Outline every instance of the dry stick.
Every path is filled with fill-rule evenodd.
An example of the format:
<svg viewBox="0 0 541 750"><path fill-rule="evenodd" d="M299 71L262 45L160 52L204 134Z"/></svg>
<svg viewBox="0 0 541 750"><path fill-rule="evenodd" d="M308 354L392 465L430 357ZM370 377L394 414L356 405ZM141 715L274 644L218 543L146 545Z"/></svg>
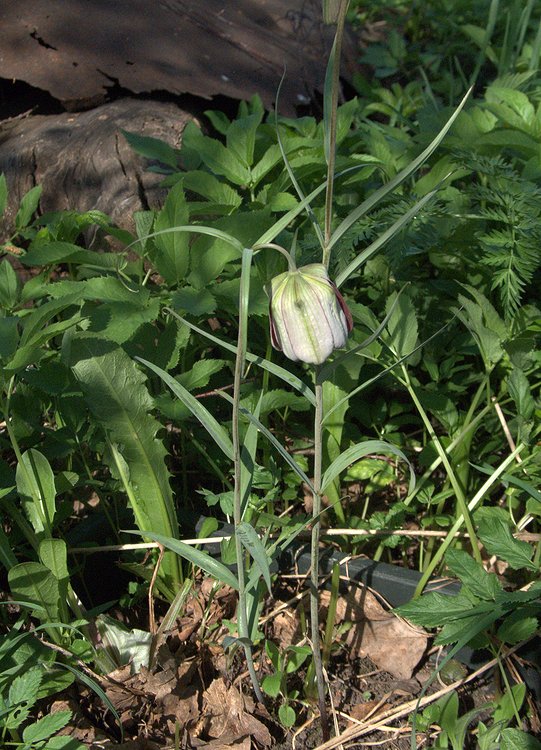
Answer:
<svg viewBox="0 0 541 750"><path fill-rule="evenodd" d="M446 531L395 529L391 530L381 529L371 530L363 529L337 528L335 529L327 529L320 531L320 537L361 536L379 536L392 535L416 538L432 537L443 538L448 535ZM70 554L92 554L100 552L106 552L157 549L161 546L157 543L126 543L128 544L79 547L68 548ZM231 539L232 535L221 535L212 537L181 539L183 543L191 546L200 545L213 545ZM513 534L514 538L522 541L535 542L541 541L541 533L520 531ZM465 532L455 532L454 538L468 539L469 535Z"/></svg>
<svg viewBox="0 0 541 750"><path fill-rule="evenodd" d="M431 695L409 701L397 709L389 709L377 717L374 723L363 726L355 726L345 730L342 734L316 747L315 750L332 750L345 742L350 741L383 727L388 723L403 717L413 711L416 707L421 708L437 700L444 695L474 680L482 674L495 666L502 660L510 656L533 638L533 636L507 650L504 655L489 661L470 675L453 683Z"/></svg>

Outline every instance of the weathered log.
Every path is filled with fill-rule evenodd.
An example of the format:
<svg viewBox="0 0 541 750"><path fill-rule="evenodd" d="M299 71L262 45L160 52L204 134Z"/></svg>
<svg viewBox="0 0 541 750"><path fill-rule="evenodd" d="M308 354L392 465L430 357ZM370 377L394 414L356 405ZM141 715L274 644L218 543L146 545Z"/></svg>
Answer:
<svg viewBox="0 0 541 750"><path fill-rule="evenodd" d="M282 113L293 114L295 106L309 102L314 90L322 90L327 55L334 30L321 24L321 0L136 0L3 0L0 4L0 78L23 81L49 93L72 111L103 102L108 88L118 86L137 94L161 90L177 94L190 93L207 99L219 94L244 100L258 92L269 109L272 105L285 66L288 72L282 91Z"/></svg>
<svg viewBox="0 0 541 750"><path fill-rule="evenodd" d="M66 209L82 211L97 209L109 214L119 226L132 229L133 211L160 206L166 193L159 186L162 176L146 171L144 161L132 151L121 133L121 129L160 138L176 148L180 144L182 129L192 117L173 104L127 98L101 106L87 112L42 116L28 116L0 122L0 171L6 175L9 191L9 196L2 235L9 236L21 197L33 186L39 184L43 189L40 204L41 213Z"/></svg>

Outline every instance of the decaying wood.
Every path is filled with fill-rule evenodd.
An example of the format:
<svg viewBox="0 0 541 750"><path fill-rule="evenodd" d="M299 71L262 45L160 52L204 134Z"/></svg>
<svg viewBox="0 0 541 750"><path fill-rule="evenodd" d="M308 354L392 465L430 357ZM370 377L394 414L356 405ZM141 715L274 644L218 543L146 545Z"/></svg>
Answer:
<svg viewBox="0 0 541 750"><path fill-rule="evenodd" d="M121 129L159 138L178 148L182 130L191 117L173 104L131 99L122 99L85 112L43 116L28 116L0 122L0 171L6 175L9 191L9 198L2 234L4 239L11 231L15 214L21 198L34 185L41 185L43 189L40 205L41 213L69 209L81 211L97 209L109 214L119 226L132 229L133 211L160 206L166 192L158 187L163 177L147 171L143 160L132 151L121 133Z"/></svg>
<svg viewBox="0 0 541 750"><path fill-rule="evenodd" d="M285 66L288 72L282 94L282 112L293 115L295 105L308 102L314 91L322 89L326 60L333 29L322 25L320 0L117 0L111 3L100 0L3 0L0 4L0 76L6 79L24 81L47 92L73 110L103 102L108 88L116 85L137 94L161 90L177 94L188 93L207 98L220 94L241 100L259 92L267 108L272 105Z"/></svg>

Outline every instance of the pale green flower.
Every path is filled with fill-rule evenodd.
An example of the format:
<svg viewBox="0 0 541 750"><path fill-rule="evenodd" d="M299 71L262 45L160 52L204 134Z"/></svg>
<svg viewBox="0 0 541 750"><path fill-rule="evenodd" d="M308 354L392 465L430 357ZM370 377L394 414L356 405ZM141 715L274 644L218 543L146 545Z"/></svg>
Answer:
<svg viewBox="0 0 541 750"><path fill-rule="evenodd" d="M330 279L324 264L314 263L295 270L290 270L272 279L268 289L270 300L270 324L271 340L274 347L282 351L289 359L318 365L324 362L334 350L345 346L352 324L351 314L336 286Z"/></svg>

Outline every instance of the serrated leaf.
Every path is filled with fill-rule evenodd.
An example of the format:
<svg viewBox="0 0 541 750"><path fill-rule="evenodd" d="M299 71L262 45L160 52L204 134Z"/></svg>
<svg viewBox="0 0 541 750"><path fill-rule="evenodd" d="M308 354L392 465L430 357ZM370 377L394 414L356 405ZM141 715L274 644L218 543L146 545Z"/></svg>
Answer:
<svg viewBox="0 0 541 750"><path fill-rule="evenodd" d="M473 602L460 595L456 596L450 596L435 592L431 592L396 608L398 614L416 624L429 628L439 627L448 622L452 622L456 619L468 618L477 611Z"/></svg>
<svg viewBox="0 0 541 750"><path fill-rule="evenodd" d="M500 640L507 644L512 645L528 639L534 635L538 629L539 625L537 618L533 617L525 617L522 611L518 610L517 612L513 613L504 620L498 629L497 636Z"/></svg>
<svg viewBox="0 0 541 750"><path fill-rule="evenodd" d="M190 391L200 388L206 387L212 375L222 371L228 364L226 360L216 359L209 359L207 360L200 360L195 362L189 371L182 373L175 378L183 387Z"/></svg>
<svg viewBox="0 0 541 750"><path fill-rule="evenodd" d="M269 563L265 548L254 528L246 522L242 522L236 527L235 532L238 536L242 544L249 552L260 571L270 594L272 585L271 583Z"/></svg>
<svg viewBox="0 0 541 750"><path fill-rule="evenodd" d="M106 340L86 335L73 338L71 343L70 364L76 377L80 384L89 408L96 420L105 431L111 443L119 446L118 450L129 468L130 500L139 529L152 529L170 536L178 535L178 526L166 461L166 452L163 442L155 436L161 426L149 413L154 406L145 384L146 378L129 356L119 347ZM164 561L166 572L176 580L180 575L177 561L172 558Z"/></svg>
<svg viewBox="0 0 541 750"><path fill-rule="evenodd" d="M64 727L65 727L72 716L71 710L61 710L45 716L34 723L26 727L23 731L22 737L24 742L31 743L39 742L47 739Z"/></svg>
<svg viewBox="0 0 541 750"><path fill-rule="evenodd" d="M463 584L478 598L486 600L494 600L502 588L496 575L488 572L467 553L461 550L448 550L446 557L446 562L451 572L460 579Z"/></svg>
<svg viewBox="0 0 541 750"><path fill-rule="evenodd" d="M32 667L20 675L15 677L9 689L8 696L8 704L13 707L18 705L25 704L30 707L36 702L40 685L42 681L42 670L38 667Z"/></svg>
<svg viewBox="0 0 541 750"><path fill-rule="evenodd" d="M526 542L515 539L512 535L509 527L503 519L497 518L484 518L479 525L479 537L490 555L495 555L509 564L513 569L518 570L522 568L526 568L530 570L537 571L539 566L532 562L533 548Z"/></svg>
<svg viewBox="0 0 541 750"><path fill-rule="evenodd" d="M185 312L195 316L214 313L216 306L216 301L213 295L206 289L196 289L190 286L186 286L174 292L171 299L171 304L173 309Z"/></svg>
<svg viewBox="0 0 541 750"><path fill-rule="evenodd" d="M240 587L235 575L222 563L209 555L209 554L184 543L180 540L158 534L144 530L144 536L156 542L197 566L217 580L227 585L236 590ZM135 534L138 532L132 531L125 531L125 533Z"/></svg>
<svg viewBox="0 0 541 750"><path fill-rule="evenodd" d="M185 198L182 182L178 182L170 191L163 207L156 216L154 228L157 235L153 238L156 249L150 256L156 268L170 286L181 283L185 278L188 270L190 252L189 248L190 238L186 232L172 231L162 231L189 224L189 214L188 205Z"/></svg>

